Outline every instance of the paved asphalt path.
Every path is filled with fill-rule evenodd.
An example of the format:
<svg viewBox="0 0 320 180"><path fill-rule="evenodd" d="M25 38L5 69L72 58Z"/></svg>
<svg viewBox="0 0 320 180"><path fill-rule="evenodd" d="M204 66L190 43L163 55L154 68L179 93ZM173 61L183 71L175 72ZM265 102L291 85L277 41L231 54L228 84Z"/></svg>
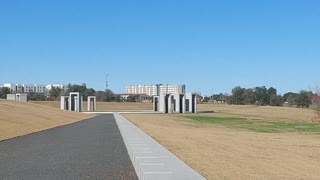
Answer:
<svg viewBox="0 0 320 180"><path fill-rule="evenodd" d="M117 125L114 119L113 115L101 115L91 119L60 127L55 128L5 141L0 141L0 179L28 179L32 180L43 179L54 179L58 180L65 179L131 179L137 179L136 175Z"/></svg>

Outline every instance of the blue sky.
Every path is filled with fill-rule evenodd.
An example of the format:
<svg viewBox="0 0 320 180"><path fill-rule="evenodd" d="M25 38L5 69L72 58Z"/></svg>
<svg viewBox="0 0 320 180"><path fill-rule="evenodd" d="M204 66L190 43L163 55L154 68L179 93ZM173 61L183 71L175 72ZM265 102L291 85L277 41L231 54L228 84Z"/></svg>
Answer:
<svg viewBox="0 0 320 180"><path fill-rule="evenodd" d="M319 69L320 65L320 1L312 0L270 0L266 1L250 0L227 0L221 1L207 0L144 0L112 1L104 0L100 1L60 0L34 0L30 1L20 0L0 1L0 82L51 84L52 83L79 83L86 82L88 86L100 90L104 90L105 72L109 74L109 88L116 92L124 92L126 84L154 84L158 83L185 84L190 92L201 91L202 95L223 92L230 93L232 88L239 85L243 87L272 86L278 89L279 93L290 91L296 92L302 89L308 89L320 85Z"/></svg>

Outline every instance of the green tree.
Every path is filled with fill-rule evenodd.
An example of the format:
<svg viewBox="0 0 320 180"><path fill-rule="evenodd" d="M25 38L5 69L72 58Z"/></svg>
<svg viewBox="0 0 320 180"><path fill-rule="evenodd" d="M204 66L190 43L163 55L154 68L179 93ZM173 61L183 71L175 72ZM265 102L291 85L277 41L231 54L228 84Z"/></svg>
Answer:
<svg viewBox="0 0 320 180"><path fill-rule="evenodd" d="M270 87L267 91L267 95L268 99L267 97L267 103L265 104L270 105L271 105L271 102L270 102L272 98L273 100L277 99L276 95L277 97L277 89L276 89L272 87Z"/></svg>
<svg viewBox="0 0 320 180"><path fill-rule="evenodd" d="M286 101L287 101L290 107L295 106L296 106L296 103L299 96L299 94L295 93L290 93L289 96L288 96Z"/></svg>
<svg viewBox="0 0 320 180"><path fill-rule="evenodd" d="M49 92L49 97L53 99L58 100L56 99L60 96L61 90L59 87L54 87L52 86Z"/></svg>
<svg viewBox="0 0 320 180"><path fill-rule="evenodd" d="M293 95L293 96L298 94L291 92L287 92L289 93L285 93L283 96L283 100L286 102L288 102L289 97Z"/></svg>
<svg viewBox="0 0 320 180"><path fill-rule="evenodd" d="M230 99L230 98L228 94L225 94L221 93L219 94L215 94L211 96L212 100L219 101L224 103L227 102L227 99L229 103Z"/></svg>
<svg viewBox="0 0 320 180"><path fill-rule="evenodd" d="M260 87L258 87L254 88L254 93L257 101L257 105L261 105L263 106L268 105L269 101L268 92L267 88L264 86Z"/></svg>
<svg viewBox="0 0 320 180"><path fill-rule="evenodd" d="M78 92L83 95L85 92L87 88L85 86L79 85L73 84L75 85L69 84L68 83L68 87L67 90L68 88L67 93L69 94L71 92Z"/></svg>
<svg viewBox="0 0 320 180"><path fill-rule="evenodd" d="M110 102L115 101L115 95L109 88L107 91L106 89L105 96L105 101Z"/></svg>
<svg viewBox="0 0 320 180"><path fill-rule="evenodd" d="M241 86L238 86L232 89L232 94L229 100L229 104L234 104L239 105L243 104L243 100L242 96L244 92L245 89L240 87Z"/></svg>
<svg viewBox="0 0 320 180"><path fill-rule="evenodd" d="M39 93L31 92L33 93L28 93L28 96L27 97L29 101L43 101L47 100L47 98L45 94L43 93Z"/></svg>
<svg viewBox="0 0 320 180"><path fill-rule="evenodd" d="M270 105L273 106L282 106L284 102L283 97L280 95L271 95L270 100Z"/></svg>
<svg viewBox="0 0 320 180"><path fill-rule="evenodd" d="M277 94L277 89L276 89L272 87L270 87L267 91L268 95L271 96L276 96Z"/></svg>
<svg viewBox="0 0 320 180"><path fill-rule="evenodd" d="M207 96L206 95L203 99L203 102L209 102L210 98Z"/></svg>
<svg viewBox="0 0 320 180"><path fill-rule="evenodd" d="M0 87L0 98L2 99L6 99L6 95L11 93L10 88L6 87L2 87L1 89Z"/></svg>
<svg viewBox="0 0 320 180"><path fill-rule="evenodd" d="M84 100L87 100L87 97L90 96L94 96L95 94L95 90L92 88L88 88L90 89L86 89L83 94Z"/></svg>
<svg viewBox="0 0 320 180"><path fill-rule="evenodd" d="M219 94L215 94L211 96L212 99L216 101L219 101L220 95Z"/></svg>
<svg viewBox="0 0 320 180"><path fill-rule="evenodd" d="M304 91L300 91L300 92L296 99L296 104L298 107L305 108L309 108L309 107L311 104L310 92Z"/></svg>
<svg viewBox="0 0 320 180"><path fill-rule="evenodd" d="M68 84L67 89L68 89L66 93L64 93L68 95L71 92L78 92L82 95L84 100L88 100L87 99L88 96L92 96L96 95L96 93L94 89L92 88L87 88L86 86L82 85L72 84ZM103 94L104 98L103 97L104 101L106 99L105 94ZM99 93L99 97L101 95L100 91ZM98 99L101 100L98 97L97 102L98 100Z"/></svg>
<svg viewBox="0 0 320 180"><path fill-rule="evenodd" d="M249 105L250 104L254 104L256 102L256 98L254 93L253 90L254 89L245 89L242 95L242 98L243 104Z"/></svg>

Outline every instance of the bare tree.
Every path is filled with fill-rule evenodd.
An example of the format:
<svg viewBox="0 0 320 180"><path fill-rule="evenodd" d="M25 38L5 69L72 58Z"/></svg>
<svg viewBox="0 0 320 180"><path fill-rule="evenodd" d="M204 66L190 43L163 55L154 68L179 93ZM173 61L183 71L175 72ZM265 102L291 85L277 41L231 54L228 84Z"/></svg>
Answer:
<svg viewBox="0 0 320 180"><path fill-rule="evenodd" d="M312 98L313 103L315 104L316 110L317 118L320 122L320 88L318 87L316 87L316 93Z"/></svg>

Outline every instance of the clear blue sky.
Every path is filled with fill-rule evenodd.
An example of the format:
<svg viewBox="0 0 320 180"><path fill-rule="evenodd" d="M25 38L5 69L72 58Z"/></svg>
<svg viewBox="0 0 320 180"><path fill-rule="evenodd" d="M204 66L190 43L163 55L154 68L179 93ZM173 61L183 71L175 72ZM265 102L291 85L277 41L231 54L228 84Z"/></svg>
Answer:
<svg viewBox="0 0 320 180"><path fill-rule="evenodd" d="M77 0L1 0L0 8L0 82L51 84L52 83L79 83L86 82L88 86L100 90L104 90L105 73L109 72L109 88L116 92L124 92L126 84L153 84L158 83L185 84L190 92L199 91L203 94L225 92L229 93L234 86L250 87L266 85L276 87L280 93L291 91L307 90L320 84L319 70L320 66L320 1L316 0L224 0L218 1L210 0L206 1L198 0L130 0L126 1L118 0L85 1Z"/></svg>

